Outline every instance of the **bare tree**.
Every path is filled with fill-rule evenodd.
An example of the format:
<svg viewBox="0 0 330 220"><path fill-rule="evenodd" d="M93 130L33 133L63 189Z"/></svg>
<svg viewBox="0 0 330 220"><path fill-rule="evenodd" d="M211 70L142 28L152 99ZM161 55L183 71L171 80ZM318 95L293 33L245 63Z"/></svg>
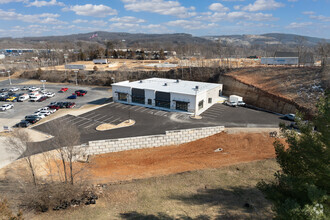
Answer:
<svg viewBox="0 0 330 220"><path fill-rule="evenodd" d="M51 140L52 147L56 149L60 156L62 163L65 182L69 182L74 185L74 176L80 172L73 169L73 161L84 154L85 148L79 147L80 141L80 133L77 127L65 121L61 120L54 120L49 123L48 128L48 132L54 136Z"/></svg>
<svg viewBox="0 0 330 220"><path fill-rule="evenodd" d="M7 140L8 146L7 144L7 149L11 152L16 154L17 155L21 156L26 163L31 173L32 180L34 185L36 186L37 184L37 178L35 170L35 164L32 155L32 151L31 153L29 146L28 148L28 143L32 141L31 140L28 133L25 131L21 129L17 129L12 132L10 137Z"/></svg>

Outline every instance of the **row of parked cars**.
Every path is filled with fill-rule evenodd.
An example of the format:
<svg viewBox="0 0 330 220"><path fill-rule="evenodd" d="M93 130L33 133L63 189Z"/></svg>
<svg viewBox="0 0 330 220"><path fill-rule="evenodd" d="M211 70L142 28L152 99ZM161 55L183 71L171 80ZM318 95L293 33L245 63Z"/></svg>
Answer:
<svg viewBox="0 0 330 220"><path fill-rule="evenodd" d="M19 101L17 102L22 102L28 100L32 101L33 102L38 101L40 102L55 96L55 93L51 92L35 87L24 87L20 90L28 90L29 92L28 94L27 92L15 93L20 89L16 87L14 87L10 89L1 89L0 92L0 101L14 102Z"/></svg>
<svg viewBox="0 0 330 220"><path fill-rule="evenodd" d="M25 116L25 119L20 122L17 125L16 123L16 127L23 127L25 128L31 125L36 123L42 119L54 113L59 109L64 108L73 108L77 105L73 102L53 102L48 105L48 106L38 109L37 111L30 115Z"/></svg>

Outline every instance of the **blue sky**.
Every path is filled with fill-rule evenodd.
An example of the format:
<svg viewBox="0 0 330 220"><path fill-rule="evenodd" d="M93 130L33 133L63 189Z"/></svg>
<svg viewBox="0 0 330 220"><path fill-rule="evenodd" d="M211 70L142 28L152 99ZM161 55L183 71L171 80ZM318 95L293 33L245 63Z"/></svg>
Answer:
<svg viewBox="0 0 330 220"><path fill-rule="evenodd" d="M189 33L196 36L215 35L247 34L280 33L291 33L326 38L330 38L330 0L170 0L96 0L92 1L82 0L0 0L0 37L46 36L53 35L60 35L101 31L140 33Z"/></svg>

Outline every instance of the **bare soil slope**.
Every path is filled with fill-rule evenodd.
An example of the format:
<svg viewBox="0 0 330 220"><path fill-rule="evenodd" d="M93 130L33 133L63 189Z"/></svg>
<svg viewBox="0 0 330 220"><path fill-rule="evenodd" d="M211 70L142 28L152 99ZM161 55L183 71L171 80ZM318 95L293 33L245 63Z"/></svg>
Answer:
<svg viewBox="0 0 330 220"><path fill-rule="evenodd" d="M303 67L299 68L291 67L261 67L259 68L246 68L231 72L227 73L227 75L231 76L240 81L247 84L252 85L263 90L275 95L283 97L293 101L300 105L309 109L314 109L318 98L322 95L323 91L321 87L321 67Z"/></svg>
<svg viewBox="0 0 330 220"><path fill-rule="evenodd" d="M229 165L270 158L274 158L275 154L273 145L274 138L269 137L268 133L248 133L232 134L220 133L210 137L184 144L179 145L128 151L107 154L95 156L91 160L92 165L87 168L92 177L92 181L97 183L104 182L112 182L146 178L155 176L159 176L182 172L210 168L216 168ZM219 148L223 148L222 152L213 152Z"/></svg>

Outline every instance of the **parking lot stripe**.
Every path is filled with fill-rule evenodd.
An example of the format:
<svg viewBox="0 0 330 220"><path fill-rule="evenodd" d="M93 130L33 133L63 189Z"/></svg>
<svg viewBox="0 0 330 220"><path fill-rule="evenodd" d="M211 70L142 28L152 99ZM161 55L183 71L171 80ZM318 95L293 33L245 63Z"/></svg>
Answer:
<svg viewBox="0 0 330 220"><path fill-rule="evenodd" d="M105 121L103 120L109 116L105 115L99 118L96 118L96 120L101 121Z"/></svg>
<svg viewBox="0 0 330 220"><path fill-rule="evenodd" d="M145 109L145 107L139 106L138 106L136 110L137 111L139 111Z"/></svg>
<svg viewBox="0 0 330 220"><path fill-rule="evenodd" d="M207 113L208 114L204 114L204 116L208 116L219 117L220 115L221 114L217 114ZM202 116L203 116L203 115L202 114Z"/></svg>
<svg viewBox="0 0 330 220"><path fill-rule="evenodd" d="M115 116L107 116L109 117L105 120L103 121L107 122L112 120Z"/></svg>
<svg viewBox="0 0 330 220"><path fill-rule="evenodd" d="M87 113L81 116L84 117L90 117L90 115L95 115L95 112L91 112Z"/></svg>
<svg viewBox="0 0 330 220"><path fill-rule="evenodd" d="M94 118L98 118L98 117L103 115L100 114L96 114L92 116L85 119L93 119L94 121Z"/></svg>
<svg viewBox="0 0 330 220"><path fill-rule="evenodd" d="M93 126L94 125L98 126L100 123L94 122L95 123L91 123L91 124L84 127L84 128L88 128Z"/></svg>
<svg viewBox="0 0 330 220"><path fill-rule="evenodd" d="M78 125L79 127L85 125L87 123L94 123L91 121L87 121L83 123Z"/></svg>
<svg viewBox="0 0 330 220"><path fill-rule="evenodd" d="M139 112L144 112L150 109L146 108L144 108L144 109Z"/></svg>
<svg viewBox="0 0 330 220"><path fill-rule="evenodd" d="M109 123L112 124L117 121L119 122L123 120L117 118L117 119L114 120Z"/></svg>

